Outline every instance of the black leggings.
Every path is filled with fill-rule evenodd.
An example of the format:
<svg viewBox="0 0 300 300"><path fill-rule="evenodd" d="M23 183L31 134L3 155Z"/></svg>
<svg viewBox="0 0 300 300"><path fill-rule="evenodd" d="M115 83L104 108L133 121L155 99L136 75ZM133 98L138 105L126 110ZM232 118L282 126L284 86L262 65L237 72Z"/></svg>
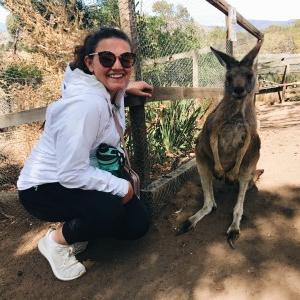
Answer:
<svg viewBox="0 0 300 300"><path fill-rule="evenodd" d="M107 193L92 190L70 189L64 187L58 183L49 183L28 189L19 191L19 197L21 202L27 211L33 216L46 221L55 222L64 222L62 230L65 239L70 245L75 242L86 241L102 237L115 237L119 239L136 239L141 237L148 231L149 225L149 218L145 208L141 201L135 196L131 201L124 205L120 197Z"/></svg>

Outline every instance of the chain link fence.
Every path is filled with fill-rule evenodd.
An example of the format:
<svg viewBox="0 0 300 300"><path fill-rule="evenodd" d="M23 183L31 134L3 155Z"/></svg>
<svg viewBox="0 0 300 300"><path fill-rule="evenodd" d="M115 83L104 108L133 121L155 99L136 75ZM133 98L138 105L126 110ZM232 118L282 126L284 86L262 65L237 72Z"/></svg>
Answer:
<svg viewBox="0 0 300 300"><path fill-rule="evenodd" d="M60 88L65 66L71 60L74 46L80 43L83 37L88 31L95 30L101 26L115 26L123 28L128 14L128 7L134 7L134 19L127 19L133 32L138 34L131 36L136 40L138 57L137 76L156 87L222 87L225 70L210 51L209 45L226 52L225 15L215 8L216 16L225 22L214 26L202 26L200 20L195 20L188 7L198 8L199 0L189 1L189 5L184 1L176 1L176 5L169 1L154 1L151 9L146 7L145 1L110 0L106 1L70 1L70 6L67 5L68 1L47 1L39 2L27 0L23 1L3 1L16 17L9 26L11 38L0 50L0 115L46 106L60 97ZM192 155L194 145L193 140L197 130L196 126L208 107L211 99L199 99L199 101L182 101L178 103L167 101L146 105L146 121L149 132L150 163L154 179L176 168L179 162ZM17 174L26 158L42 131L41 122L2 129L0 135L0 185L2 189L14 189ZM238 42L234 43L234 54L241 55L247 52L255 38L242 30L238 32L239 37ZM177 137L186 133L187 143L183 142ZM173 127L168 126L174 117ZM22 17L25 23L19 23ZM35 27L31 24L34 19ZM15 30L19 25L20 31Z"/></svg>

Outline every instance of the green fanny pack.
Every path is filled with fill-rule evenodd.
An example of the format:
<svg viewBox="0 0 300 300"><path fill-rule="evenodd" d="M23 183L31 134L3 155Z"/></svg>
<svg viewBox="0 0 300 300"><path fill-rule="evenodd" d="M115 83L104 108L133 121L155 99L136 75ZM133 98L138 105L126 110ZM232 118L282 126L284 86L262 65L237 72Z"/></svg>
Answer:
<svg viewBox="0 0 300 300"><path fill-rule="evenodd" d="M110 172L114 175L119 177L123 177L123 170L125 163L125 158L123 153L121 152L115 147L103 143L98 146L98 147L96 151L96 156L99 169L105 170Z"/></svg>

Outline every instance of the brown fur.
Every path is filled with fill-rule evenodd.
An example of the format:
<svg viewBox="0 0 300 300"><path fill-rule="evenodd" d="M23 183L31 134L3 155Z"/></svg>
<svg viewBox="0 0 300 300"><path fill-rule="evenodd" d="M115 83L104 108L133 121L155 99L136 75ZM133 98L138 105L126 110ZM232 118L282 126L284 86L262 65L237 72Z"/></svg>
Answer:
<svg viewBox="0 0 300 300"><path fill-rule="evenodd" d="M254 66L254 61L263 42L258 41L257 45L239 62L232 57L226 54L212 48L212 50L223 65L227 67L225 86L225 91L224 96L213 112L209 115L204 124L202 131L197 139L195 152L196 152L197 167L199 172L204 193L204 204L203 208L185 222L180 231L184 232L191 228L216 206L213 194L212 183L213 176L220 179L224 178L228 182L238 181L240 186L238 201L234 210L234 218L232 223L227 232L229 241L232 246L234 241L238 238L240 221L243 211L243 204L246 191L255 174L257 162L259 158L260 140L257 130L257 124L254 97L255 86L256 82L256 66Z"/></svg>

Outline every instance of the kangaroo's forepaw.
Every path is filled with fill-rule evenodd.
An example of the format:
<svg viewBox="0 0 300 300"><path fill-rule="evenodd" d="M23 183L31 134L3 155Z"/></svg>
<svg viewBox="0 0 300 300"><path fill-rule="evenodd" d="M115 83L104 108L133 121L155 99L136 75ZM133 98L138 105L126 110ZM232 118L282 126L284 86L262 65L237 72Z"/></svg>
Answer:
<svg viewBox="0 0 300 300"><path fill-rule="evenodd" d="M231 183L231 184L235 182L238 178L238 171L237 173L234 169L232 170L231 170L227 173L226 174L225 178L226 182Z"/></svg>
<svg viewBox="0 0 300 300"><path fill-rule="evenodd" d="M216 178L220 180L224 178L225 174L224 170L221 168L215 168L213 174Z"/></svg>
<svg viewBox="0 0 300 300"><path fill-rule="evenodd" d="M185 221L180 227L176 234L176 235L180 235L185 233L189 231L194 228L193 224L189 219Z"/></svg>
<svg viewBox="0 0 300 300"><path fill-rule="evenodd" d="M238 239L240 234L240 231L238 229L235 229L227 231L227 241L232 249L235 249L235 243Z"/></svg>

